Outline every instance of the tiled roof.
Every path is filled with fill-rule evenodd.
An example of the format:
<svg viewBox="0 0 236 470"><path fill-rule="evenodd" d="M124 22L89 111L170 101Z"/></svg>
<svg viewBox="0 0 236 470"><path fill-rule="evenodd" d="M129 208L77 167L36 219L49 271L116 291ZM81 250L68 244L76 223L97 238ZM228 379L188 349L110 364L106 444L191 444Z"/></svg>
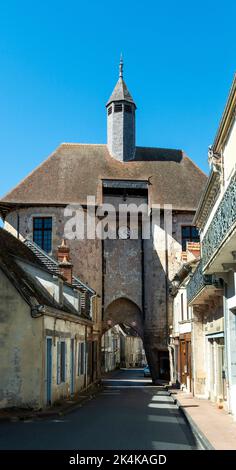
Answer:
<svg viewBox="0 0 236 470"><path fill-rule="evenodd" d="M74 144L61 144L49 158L45 161L11 191L0 201L0 209L2 213L12 207L22 205L26 206L37 205L66 205L72 203L86 204L88 195L95 195L98 202L102 202L102 180L116 179L125 180L150 180L150 202L156 204L171 204L173 209L180 210L196 210L202 192L207 180L206 176L181 150L141 147L137 147L134 160L127 162L119 162L111 156L106 145Z"/></svg>

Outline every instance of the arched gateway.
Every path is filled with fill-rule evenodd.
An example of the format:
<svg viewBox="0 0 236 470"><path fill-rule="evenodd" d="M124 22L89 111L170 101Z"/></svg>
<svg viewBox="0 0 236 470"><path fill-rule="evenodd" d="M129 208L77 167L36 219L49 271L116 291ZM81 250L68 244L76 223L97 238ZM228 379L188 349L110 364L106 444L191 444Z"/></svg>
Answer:
<svg viewBox="0 0 236 470"><path fill-rule="evenodd" d="M107 307L104 314L103 329L103 333L107 330L114 325L119 324L126 324L132 327L139 335L143 340L143 322L142 313L138 306L132 301L125 297L123 298L119 298L111 302Z"/></svg>

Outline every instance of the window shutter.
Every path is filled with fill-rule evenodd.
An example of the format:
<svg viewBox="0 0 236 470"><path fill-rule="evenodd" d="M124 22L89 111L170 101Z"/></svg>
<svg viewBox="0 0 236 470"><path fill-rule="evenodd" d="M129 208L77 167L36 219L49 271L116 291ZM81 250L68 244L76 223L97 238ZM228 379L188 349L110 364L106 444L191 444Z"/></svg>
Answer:
<svg viewBox="0 0 236 470"><path fill-rule="evenodd" d="M60 341L57 341L57 384L60 384L60 375L61 377L60 370Z"/></svg>
<svg viewBox="0 0 236 470"><path fill-rule="evenodd" d="M81 344L79 341L78 346L78 375L81 375Z"/></svg>
<svg viewBox="0 0 236 470"><path fill-rule="evenodd" d="M67 379L67 343L65 339L65 350L64 365L64 375L65 373L64 380L66 383Z"/></svg>

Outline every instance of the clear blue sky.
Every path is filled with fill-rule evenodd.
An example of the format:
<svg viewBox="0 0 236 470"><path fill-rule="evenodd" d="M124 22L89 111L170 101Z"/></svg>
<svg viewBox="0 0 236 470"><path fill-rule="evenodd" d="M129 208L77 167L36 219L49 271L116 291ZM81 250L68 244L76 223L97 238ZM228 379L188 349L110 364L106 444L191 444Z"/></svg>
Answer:
<svg viewBox="0 0 236 470"><path fill-rule="evenodd" d="M137 145L182 148L207 172L207 149L214 137L236 67L236 43L235 34L236 4L235 0L220 2L208 0L201 1L125 0L114 1L46 0L37 1L27 0L2 0L0 4L0 116L1 159L0 196L9 190L41 162L62 142L106 143L106 116L104 106L118 78L118 67L120 52L124 54L124 78L137 104Z"/></svg>

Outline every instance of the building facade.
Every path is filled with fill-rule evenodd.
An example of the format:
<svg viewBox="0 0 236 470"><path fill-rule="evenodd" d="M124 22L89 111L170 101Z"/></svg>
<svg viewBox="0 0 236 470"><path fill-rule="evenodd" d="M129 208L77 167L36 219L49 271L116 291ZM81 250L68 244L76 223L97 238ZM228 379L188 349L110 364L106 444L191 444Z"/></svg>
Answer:
<svg viewBox="0 0 236 470"><path fill-rule="evenodd" d="M132 328L123 324L119 325L120 337L120 362L121 366L127 368L144 367L147 362L142 340L135 330Z"/></svg>
<svg viewBox="0 0 236 470"><path fill-rule="evenodd" d="M209 149L208 157L210 168L210 173L193 221L199 230L201 253L198 259L183 266L173 280L172 291L174 290L174 330L170 337L170 344L175 345L181 349L180 328L181 323L178 319L182 310L189 311L189 320L191 324L191 349L190 366L186 365L186 370L191 367L191 387L186 387L197 397L211 400L218 407L226 410L236 416L236 346L236 311L235 294L236 290L235 275L236 213L235 208L236 194L235 172L236 164L236 121L235 117L236 97L236 78L235 76L213 145ZM181 360L181 352L174 355L172 350L173 362L173 382L183 384ZM186 337L184 348L186 356ZM180 335L176 339L176 330Z"/></svg>
<svg viewBox="0 0 236 470"><path fill-rule="evenodd" d="M106 373L114 370L119 368L121 364L120 349L120 336L119 325L115 325L104 333L102 337L101 344L101 352L102 356L101 359L102 373Z"/></svg>
<svg viewBox="0 0 236 470"><path fill-rule="evenodd" d="M135 328L142 339L154 382L160 378L169 360L168 342L169 326L172 322L172 302L169 296L169 283L182 263L182 253L185 249L186 241L196 241L197 236L193 219L207 176L180 150L136 146L136 105L123 79L123 63L121 63L119 79L106 107L107 123L107 145L96 145L71 143L61 144L46 161L0 201L0 209L6 230L23 240L31 239L54 257L59 243L65 235L65 226L68 233L67 240L70 250L74 273L97 292L99 298L96 323L93 330L94 340L99 343L99 353L102 334L116 324L124 323ZM152 223L150 237L143 237L144 228L139 216L137 224L137 238L130 237L130 226L120 216L119 204L142 206L146 204L145 214ZM96 208L96 225L105 216L102 204L108 204L115 208L113 236L102 239L87 236L93 213ZM168 211L172 223L168 231L165 216ZM85 239L78 237L81 226L85 227ZM82 225L78 206L84 210Z"/></svg>

